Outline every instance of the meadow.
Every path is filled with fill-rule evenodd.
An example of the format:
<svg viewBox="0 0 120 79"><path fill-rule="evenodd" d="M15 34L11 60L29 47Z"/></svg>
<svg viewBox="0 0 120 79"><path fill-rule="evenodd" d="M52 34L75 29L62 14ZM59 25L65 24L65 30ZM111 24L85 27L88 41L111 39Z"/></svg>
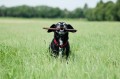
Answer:
<svg viewBox="0 0 120 79"><path fill-rule="evenodd" d="M0 18L0 79L120 79L120 22L108 22L110 21L100 22L95 21L93 22L85 21L77 19L37 19L7 18ZM61 21L65 21L63 22L70 23L75 29L79 30L75 33L69 33L69 40L71 48L72 53L71 51L70 57L67 64L65 60L63 62L62 60L51 57L48 51L48 47L53 37L53 33L47 33L47 31L42 29L44 27L48 27L51 25Z"/></svg>

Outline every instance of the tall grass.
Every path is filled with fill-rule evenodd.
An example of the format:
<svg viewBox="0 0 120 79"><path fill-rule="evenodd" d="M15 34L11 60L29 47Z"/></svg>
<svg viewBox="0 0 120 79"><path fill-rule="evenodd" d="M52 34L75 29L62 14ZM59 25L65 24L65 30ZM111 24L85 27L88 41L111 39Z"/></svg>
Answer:
<svg viewBox="0 0 120 79"><path fill-rule="evenodd" d="M53 19L25 19L1 18L0 21L0 79L120 79L120 27L120 23L118 22L90 22L78 20L57 19L51 20ZM52 24L60 21L64 21L74 26L74 28L78 30L78 32L76 33L71 33L69 34L69 38L71 49L71 53L70 58L67 65L66 61L61 62L61 60L57 59L54 58L50 56L48 51L48 47L53 37L53 33L48 34L45 30L42 29L42 27L48 27Z"/></svg>

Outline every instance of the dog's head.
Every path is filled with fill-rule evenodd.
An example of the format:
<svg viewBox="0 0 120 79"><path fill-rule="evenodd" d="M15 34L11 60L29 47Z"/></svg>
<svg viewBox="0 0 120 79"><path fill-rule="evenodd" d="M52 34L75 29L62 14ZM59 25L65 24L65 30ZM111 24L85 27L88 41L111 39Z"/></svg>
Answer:
<svg viewBox="0 0 120 79"><path fill-rule="evenodd" d="M69 32L65 30L68 29L75 29L69 24L64 23L66 22L59 22L56 24L54 24L49 27L52 28L56 28L58 30L55 31L51 29L48 30L48 32L55 32L61 35L65 35L64 34Z"/></svg>

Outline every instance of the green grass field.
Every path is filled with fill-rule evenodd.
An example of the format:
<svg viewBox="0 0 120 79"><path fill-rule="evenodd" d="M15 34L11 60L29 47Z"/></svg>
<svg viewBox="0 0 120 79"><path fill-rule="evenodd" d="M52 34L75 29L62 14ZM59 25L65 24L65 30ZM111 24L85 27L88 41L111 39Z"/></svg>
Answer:
<svg viewBox="0 0 120 79"><path fill-rule="evenodd" d="M0 79L120 79L120 22L92 22L84 21L77 19L71 20L73 19L31 19L5 18L0 18ZM65 21L66 23L70 23L74 28L78 30L78 32L76 33L70 33L69 35L69 39L71 47L71 52L70 58L67 65L65 59L62 63L60 59L56 59L50 56L48 51L48 47L53 37L53 33L47 33L46 30L43 30L42 27L48 27L52 24L60 21Z"/></svg>

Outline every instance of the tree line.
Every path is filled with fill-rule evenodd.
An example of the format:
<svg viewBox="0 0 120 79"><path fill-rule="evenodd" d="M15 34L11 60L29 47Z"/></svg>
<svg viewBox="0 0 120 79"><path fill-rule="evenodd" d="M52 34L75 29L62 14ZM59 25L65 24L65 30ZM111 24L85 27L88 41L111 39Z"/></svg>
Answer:
<svg viewBox="0 0 120 79"><path fill-rule="evenodd" d="M85 18L91 21L107 21L105 20L110 21L120 21L120 0L116 0L118 1L114 3L115 2L109 1L105 3L101 0L97 3L97 4L95 8L89 8L87 4L85 4L83 8L76 8L75 10L71 11L70 11L66 9L63 10L59 8L55 8L47 6L38 6L34 7L25 5L13 7L10 7L0 6L0 17L18 17L33 18L33 17L36 18Z"/></svg>

